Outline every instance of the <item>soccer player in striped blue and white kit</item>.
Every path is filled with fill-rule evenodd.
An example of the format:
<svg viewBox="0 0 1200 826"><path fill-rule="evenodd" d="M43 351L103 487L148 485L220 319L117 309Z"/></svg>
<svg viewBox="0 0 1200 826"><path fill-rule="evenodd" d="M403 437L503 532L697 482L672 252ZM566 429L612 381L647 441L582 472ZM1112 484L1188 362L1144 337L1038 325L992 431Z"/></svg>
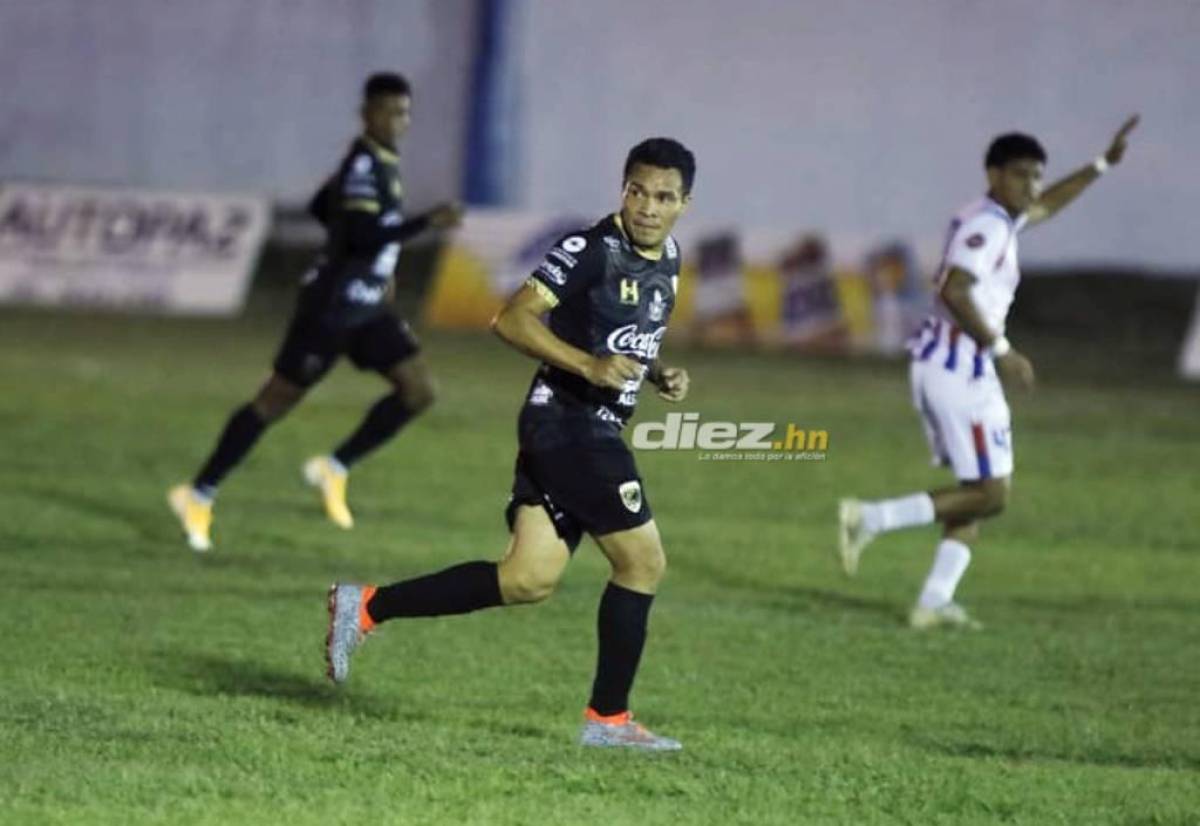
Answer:
<svg viewBox="0 0 1200 826"><path fill-rule="evenodd" d="M955 591L971 560L970 544L977 538L980 520L1000 514L1008 502L1013 461L1010 411L1002 385L1032 389L1034 378L1032 364L1005 338L1005 321L1019 281L1017 234L1023 229L1052 217L1124 156L1128 135L1139 119L1134 115L1121 126L1105 153L1043 191L1041 183L1046 154L1035 138L1019 133L1002 134L992 142L984 159L989 188L986 196L962 209L950 224L942 262L935 280L938 302L911 341L910 375L913 395L936 465L950 465L958 480L957 486L875 501L844 499L839 503L839 551L846 574L855 575L865 546L879 533L940 522L944 530L931 568L908 621L917 630L941 626L980 627L954 599Z"/></svg>

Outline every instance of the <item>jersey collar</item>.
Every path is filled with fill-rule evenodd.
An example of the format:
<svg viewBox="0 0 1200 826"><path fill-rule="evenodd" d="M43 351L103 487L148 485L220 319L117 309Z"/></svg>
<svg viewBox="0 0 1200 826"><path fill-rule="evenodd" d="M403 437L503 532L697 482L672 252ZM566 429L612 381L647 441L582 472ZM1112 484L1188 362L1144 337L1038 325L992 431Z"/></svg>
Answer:
<svg viewBox="0 0 1200 826"><path fill-rule="evenodd" d="M399 158L398 154L394 151L384 146L364 133L359 138L360 142L380 161L389 164L394 165L398 164Z"/></svg>
<svg viewBox="0 0 1200 826"><path fill-rule="evenodd" d="M988 193L984 197L985 207L990 211L1003 218L1010 225L1014 226L1021 222L1024 216L1024 212L1017 216L1013 216L1008 210Z"/></svg>
<svg viewBox="0 0 1200 826"><path fill-rule="evenodd" d="M653 263L656 263L666 257L666 249L665 245L658 258L652 258L643 254L633 243L628 235L620 218L620 212L615 212L609 215L608 219L616 230L623 244L627 250L640 258Z"/></svg>

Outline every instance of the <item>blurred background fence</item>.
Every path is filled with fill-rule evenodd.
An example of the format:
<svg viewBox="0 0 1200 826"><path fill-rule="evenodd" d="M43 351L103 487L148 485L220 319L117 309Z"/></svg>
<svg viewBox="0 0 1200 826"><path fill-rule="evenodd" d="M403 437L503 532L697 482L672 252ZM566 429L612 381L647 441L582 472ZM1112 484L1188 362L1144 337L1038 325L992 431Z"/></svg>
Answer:
<svg viewBox="0 0 1200 826"><path fill-rule="evenodd" d="M1053 223L1023 238L1024 283L1013 316L1014 331L1095 345L1157 365L1174 365L1195 305L1200 243L1192 214L1200 187L1200 116L1192 102L1200 74L1200 4L1178 0L1136 6L1118 0L988 3L922 0L899 3L658 2L557 0L347 0L211 0L201 5L132 0L0 0L0 67L8 81L0 102L0 289L8 302L104 304L138 310L215 311L236 309L249 278L269 295L261 307L287 301L270 291L298 277L320 237L297 209L332 167L355 130L359 87L368 72L389 67L408 74L416 90L415 122L402 153L408 199L414 209L449 197L479 206L452 245L408 249L402 287L411 310L432 325L480 326L530 250L551 229L596 218L616 205L622 156L631 144L650 134L677 135L700 160L694 208L679 227L692 276L676 335L702 344L895 353L913 316L929 300L925 290L949 215L982 190L981 152L994 133L1017 128L1036 133L1049 148L1049 179L1090 160L1131 110L1145 115L1127 160ZM223 278L220 297L183 300L198 279L208 286ZM92 187L107 195L85 202L71 187ZM171 286L144 292L156 272Z"/></svg>

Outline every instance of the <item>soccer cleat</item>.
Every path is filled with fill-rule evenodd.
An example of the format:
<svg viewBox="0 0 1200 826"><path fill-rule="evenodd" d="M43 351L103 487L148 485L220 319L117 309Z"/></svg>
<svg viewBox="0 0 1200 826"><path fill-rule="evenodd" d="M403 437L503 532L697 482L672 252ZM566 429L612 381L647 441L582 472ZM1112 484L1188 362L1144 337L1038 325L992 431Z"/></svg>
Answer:
<svg viewBox="0 0 1200 826"><path fill-rule="evenodd" d="M916 630L928 630L940 627L955 628L967 630L979 630L983 628L982 624L970 617L966 610L959 604L952 601L936 608L926 608L918 605L913 608L909 616L909 626Z"/></svg>
<svg viewBox="0 0 1200 826"><path fill-rule="evenodd" d="M839 553L843 569L848 576L854 576L857 572L863 550L876 535L865 528L863 517L863 503L855 499L842 499L839 503Z"/></svg>
<svg viewBox="0 0 1200 826"><path fill-rule="evenodd" d="M208 552L212 547L210 535L212 519L212 502L201 499L189 483L173 486L168 492L167 499L170 507L180 521L190 547L197 552Z"/></svg>
<svg viewBox="0 0 1200 826"><path fill-rule="evenodd" d="M683 748L679 741L655 734L633 720L629 711L604 717L588 707L585 711L585 720L580 737L580 745L592 747L623 747L654 751L677 751Z"/></svg>
<svg viewBox="0 0 1200 826"><path fill-rule="evenodd" d="M326 641L326 653L327 675L334 683L343 683L348 677L350 656L375 625L366 610L366 604L376 590L373 586L350 584L334 584L329 588L327 605L329 616L329 622Z"/></svg>
<svg viewBox="0 0 1200 826"><path fill-rule="evenodd" d="M348 475L344 470L337 469L328 457L320 456L308 460L303 467L303 475L306 482L320 490L325 511L329 519L343 529L351 529L353 525L353 518L346 502L346 494Z"/></svg>

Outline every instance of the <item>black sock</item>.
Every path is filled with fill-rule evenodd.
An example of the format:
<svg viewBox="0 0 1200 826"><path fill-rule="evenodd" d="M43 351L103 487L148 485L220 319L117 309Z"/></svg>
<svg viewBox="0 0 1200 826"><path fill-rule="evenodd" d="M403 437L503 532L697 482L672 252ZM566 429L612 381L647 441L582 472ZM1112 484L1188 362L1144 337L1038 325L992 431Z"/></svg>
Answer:
<svg viewBox="0 0 1200 826"><path fill-rule="evenodd" d="M413 415L396 394L392 393L379 400L372 406L359 426L333 453L333 457L348 469L352 464L393 437Z"/></svg>
<svg viewBox="0 0 1200 826"><path fill-rule="evenodd" d="M610 581L600 602L597 625L599 642L596 674L589 706L598 713L607 716L628 711L628 699L640 660L647 632L648 616L654 596L626 589Z"/></svg>
<svg viewBox="0 0 1200 826"><path fill-rule="evenodd" d="M368 613L376 623L398 617L423 617L462 614L502 604L498 576L498 566L495 562L475 561L458 565L436 573L379 587L366 606Z"/></svg>
<svg viewBox="0 0 1200 826"><path fill-rule="evenodd" d="M230 417L213 452L193 482L194 487L200 491L211 494L231 469L237 465L251 449L267 426L268 423L257 414L252 405L248 403L237 409Z"/></svg>

